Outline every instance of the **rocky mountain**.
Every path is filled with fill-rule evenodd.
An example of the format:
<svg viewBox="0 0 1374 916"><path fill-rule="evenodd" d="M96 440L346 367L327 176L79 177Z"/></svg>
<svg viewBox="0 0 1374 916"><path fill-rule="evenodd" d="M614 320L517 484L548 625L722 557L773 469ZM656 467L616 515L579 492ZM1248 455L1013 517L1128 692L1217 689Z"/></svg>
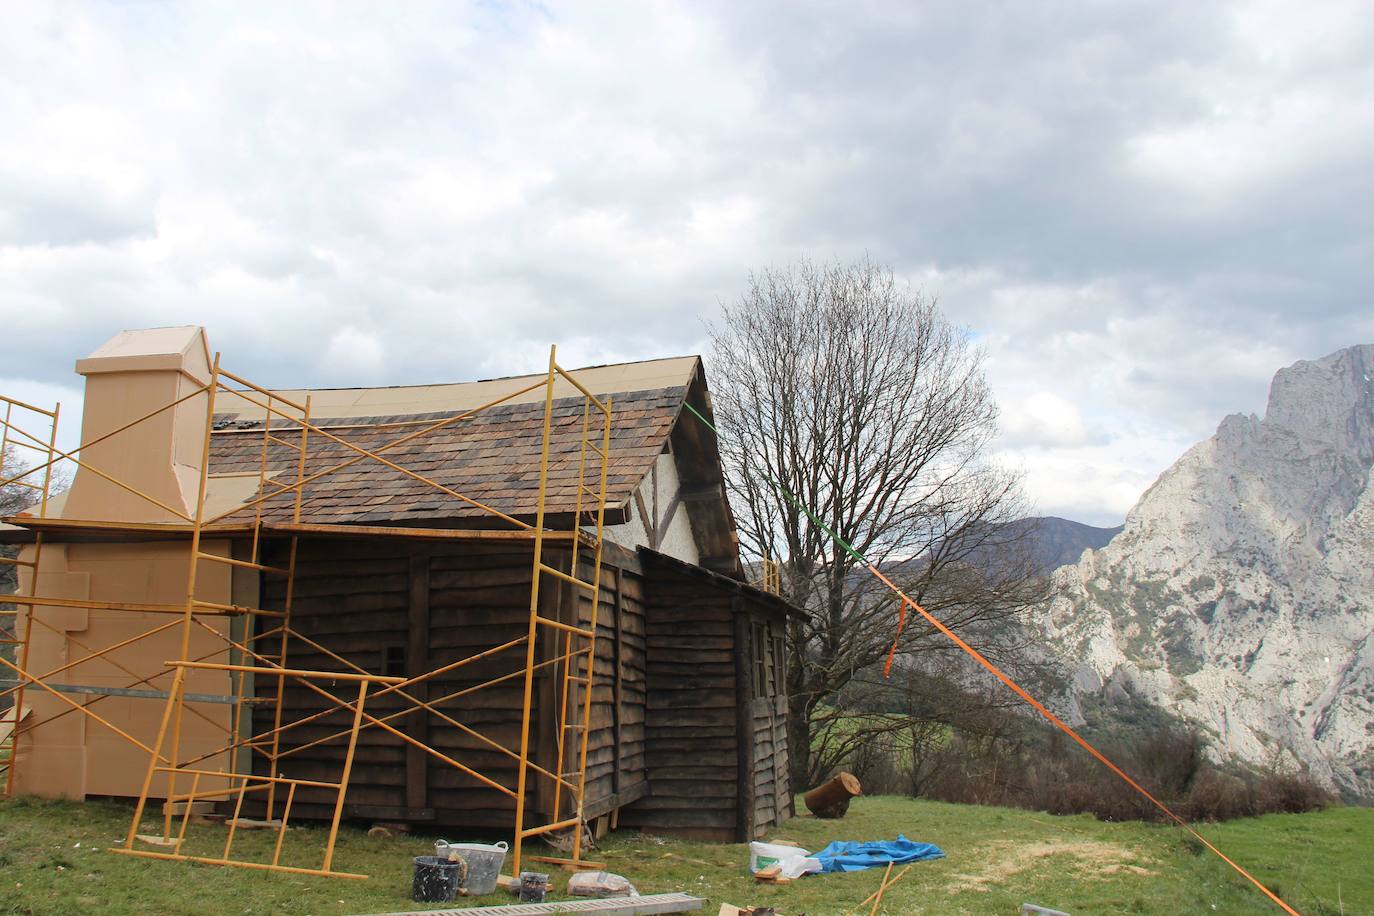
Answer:
<svg viewBox="0 0 1374 916"><path fill-rule="evenodd" d="M1192 448L1143 495L1111 542L1054 574L1063 590L1043 620L1046 642L1069 659L1075 670L1070 706L1146 701L1200 725L1213 739L1212 752L1261 765L1296 763L1348 795L1374 799L1374 433L1374 347L1366 344L1280 370L1273 380L1265 416L1232 415L1223 420L1214 436Z"/></svg>
<svg viewBox="0 0 1374 916"><path fill-rule="evenodd" d="M1047 572L1064 565L1077 562L1085 550L1100 550L1122 531L1124 526L1106 528L1093 526L1060 517L1045 516L1028 518L1010 523L1011 527L1024 531L1028 539L1027 546L1037 567Z"/></svg>

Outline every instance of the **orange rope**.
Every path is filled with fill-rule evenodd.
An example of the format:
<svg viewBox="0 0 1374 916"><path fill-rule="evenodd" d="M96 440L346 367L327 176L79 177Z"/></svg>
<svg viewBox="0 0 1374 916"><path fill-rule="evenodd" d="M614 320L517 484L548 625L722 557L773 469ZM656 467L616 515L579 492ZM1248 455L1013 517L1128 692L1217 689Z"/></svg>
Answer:
<svg viewBox="0 0 1374 916"><path fill-rule="evenodd" d="M1171 819L1253 884L1269 898L1291 916L1300 916L1297 912L1261 882L1202 836L1189 824L1129 776L1074 730L1056 716L996 666L908 596L872 564L868 563L866 569L903 600L898 636L905 622L905 609L908 604L940 632L1012 690L1050 722L1066 734L1153 804ZM884 670L886 676L895 653L896 645L895 641Z"/></svg>
<svg viewBox="0 0 1374 916"><path fill-rule="evenodd" d="M883 667L883 678L889 678L891 670L899 644L900 639L905 627L907 614L907 606L909 599L899 603L899 619L896 633ZM920 610L919 606L912 603L912 606Z"/></svg>

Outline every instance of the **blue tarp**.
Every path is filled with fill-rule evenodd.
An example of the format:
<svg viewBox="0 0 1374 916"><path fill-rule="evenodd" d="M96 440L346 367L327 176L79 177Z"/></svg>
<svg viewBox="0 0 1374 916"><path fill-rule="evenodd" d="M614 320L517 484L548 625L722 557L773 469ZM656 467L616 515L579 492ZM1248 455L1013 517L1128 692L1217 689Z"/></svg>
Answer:
<svg viewBox="0 0 1374 916"><path fill-rule="evenodd" d="M943 851L933 844L913 842L900 834L896 840L863 842L845 841L835 841L813 856L822 863L823 872L849 872L885 866L889 863L900 864L944 857Z"/></svg>

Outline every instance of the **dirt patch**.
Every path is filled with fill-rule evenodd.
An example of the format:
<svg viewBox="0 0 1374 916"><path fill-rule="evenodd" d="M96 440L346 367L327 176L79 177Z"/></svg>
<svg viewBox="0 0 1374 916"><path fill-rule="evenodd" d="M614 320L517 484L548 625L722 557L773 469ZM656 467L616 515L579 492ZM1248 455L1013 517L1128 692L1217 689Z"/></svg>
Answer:
<svg viewBox="0 0 1374 916"><path fill-rule="evenodd" d="M952 894L967 890L983 891L1019 873L1042 866L1053 857L1067 857L1075 860L1071 867L1079 880L1125 873L1140 875L1155 874L1146 867L1154 862L1118 844L1087 841L1072 842L1052 841L1026 844L996 844L978 849L972 857L985 864L981 870L972 874L955 874L947 892ZM1068 863L1059 863L1062 868Z"/></svg>

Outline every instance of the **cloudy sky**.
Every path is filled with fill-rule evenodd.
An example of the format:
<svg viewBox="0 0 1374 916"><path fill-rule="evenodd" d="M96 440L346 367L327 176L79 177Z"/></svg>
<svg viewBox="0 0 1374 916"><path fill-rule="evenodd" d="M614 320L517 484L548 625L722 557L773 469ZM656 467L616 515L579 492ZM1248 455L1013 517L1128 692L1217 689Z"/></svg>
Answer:
<svg viewBox="0 0 1374 916"><path fill-rule="evenodd" d="M504 375L536 369L552 341L572 365L703 351L705 320L742 291L751 268L869 254L938 301L981 342L1003 411L1002 457L1023 469L1040 512L1114 525L1157 474L1232 411L1262 412L1269 377L1282 365L1374 339L1374 21L1369 4L1211 4L1192 1L1125 4L840 2L813 4L227 3L9 4L0 38L0 392L78 404L72 361L121 328L201 323L235 370L271 385L404 384Z"/></svg>

